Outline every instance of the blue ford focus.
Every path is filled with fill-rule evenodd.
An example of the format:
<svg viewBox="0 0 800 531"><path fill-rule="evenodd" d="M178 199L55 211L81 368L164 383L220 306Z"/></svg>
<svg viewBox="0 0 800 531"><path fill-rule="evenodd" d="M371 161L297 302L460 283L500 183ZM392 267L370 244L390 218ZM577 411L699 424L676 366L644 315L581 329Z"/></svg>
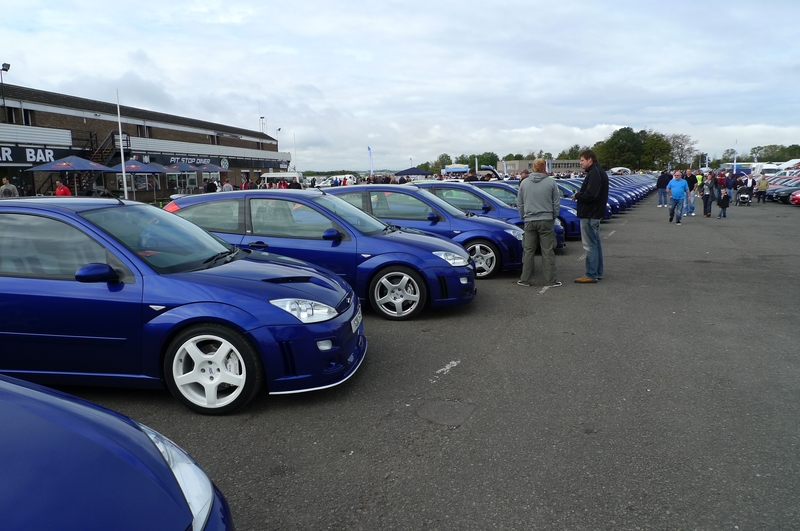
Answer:
<svg viewBox="0 0 800 531"><path fill-rule="evenodd" d="M235 526L226 500L198 464L180 448L161 434L125 416L72 396L13 378L0 375L0 458L3 468L0 484L0 526L5 531L26 531L47 529L137 531L233 531Z"/></svg>
<svg viewBox="0 0 800 531"><path fill-rule="evenodd" d="M504 220L524 229L524 221L520 218L516 203L516 195L518 189L498 181L480 181L469 183L465 183L441 181L428 181L418 185L425 189L432 190L434 194L463 210ZM574 237L580 237L579 222L576 211L568 206L562 205L555 223L554 230L558 249L565 247L565 236ZM487 184L493 187L486 188ZM567 220L572 222L567 225Z"/></svg>
<svg viewBox="0 0 800 531"><path fill-rule="evenodd" d="M246 405L264 386L272 394L301 392L335 386L355 374L368 348L361 321L361 306L352 289L338 277L300 261L232 246L193 224L155 207L128 201L78 198L32 198L0 201L0 372L46 384L110 385L137 387L168 387L174 396L189 408L205 414L225 414Z"/></svg>
<svg viewBox="0 0 800 531"><path fill-rule="evenodd" d="M523 230L512 224L499 220L466 212L455 207L437 196L414 185L389 185L362 185L333 188L328 191L360 209L390 224L429 232L452 240L465 248L475 263L477 278L487 278L502 270L521 269Z"/></svg>
<svg viewBox="0 0 800 531"><path fill-rule="evenodd" d="M317 264L337 274L354 288L358 297L367 300L379 315L389 320L403 320L413 318L427 306L436 308L468 303L475 297L475 268L463 248L437 236L401 230L361 211L350 204L328 193L315 190L259 190L179 196L163 208L210 231L231 244L256 250L264 249Z"/></svg>

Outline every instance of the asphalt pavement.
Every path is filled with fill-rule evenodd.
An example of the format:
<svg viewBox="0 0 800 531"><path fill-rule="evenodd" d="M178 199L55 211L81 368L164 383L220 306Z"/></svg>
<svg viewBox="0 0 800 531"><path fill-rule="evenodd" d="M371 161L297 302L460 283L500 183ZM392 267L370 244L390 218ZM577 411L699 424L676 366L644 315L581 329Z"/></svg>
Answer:
<svg viewBox="0 0 800 531"><path fill-rule="evenodd" d="M518 287L513 272L478 282L477 298L469 306L426 312L412 322L389 322L365 311L369 351L360 372L340 387L302 395L260 396L240 413L226 417L205 417L186 410L165 391L71 388L66 390L127 414L167 435L193 455L228 498L239 530L321 530L432 529L587 530L800 529L800 233L800 208L774 204L728 208L728 219L704 218L701 213L675 225L653 195L638 206L601 225L606 275L597 285L573 284L584 273L581 243L573 240L557 257L559 288L544 288L539 256L533 287Z"/></svg>

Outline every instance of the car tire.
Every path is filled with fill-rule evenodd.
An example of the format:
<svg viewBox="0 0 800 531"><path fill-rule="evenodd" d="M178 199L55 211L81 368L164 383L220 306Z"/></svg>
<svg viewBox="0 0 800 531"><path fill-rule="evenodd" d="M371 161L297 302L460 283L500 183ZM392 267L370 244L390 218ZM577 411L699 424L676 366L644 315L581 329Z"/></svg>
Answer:
<svg viewBox="0 0 800 531"><path fill-rule="evenodd" d="M500 268L501 259L500 254L496 246L492 243L486 240L478 239L466 243L465 247L475 264L477 278L488 278L494 275Z"/></svg>
<svg viewBox="0 0 800 531"><path fill-rule="evenodd" d="M227 326L210 323L190 327L178 334L169 345L164 361L164 374L167 385L175 398L192 410L209 415L221 415L230 413L244 406L257 394L264 382L264 372L261 360L256 351L243 335Z"/></svg>
<svg viewBox="0 0 800 531"><path fill-rule="evenodd" d="M397 265L384 268L375 275L370 283L368 295L370 304L377 313L382 317L389 320L408 320L419 314L425 306L427 299L427 287L421 276L415 271L407 267Z"/></svg>

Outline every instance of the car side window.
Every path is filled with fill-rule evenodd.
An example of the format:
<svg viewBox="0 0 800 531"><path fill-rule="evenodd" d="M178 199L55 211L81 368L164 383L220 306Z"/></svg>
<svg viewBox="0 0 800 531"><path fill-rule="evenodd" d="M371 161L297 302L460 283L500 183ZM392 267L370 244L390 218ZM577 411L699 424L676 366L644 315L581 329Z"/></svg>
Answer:
<svg viewBox="0 0 800 531"><path fill-rule="evenodd" d="M0 275L4 276L74 280L76 272L83 266L90 263L105 263L115 268L123 279L133 280L132 274L122 263L102 246L77 228L58 220L36 215L5 213L0 215Z"/></svg>
<svg viewBox="0 0 800 531"><path fill-rule="evenodd" d="M253 234L274 237L315 239L321 239L325 230L335 228L332 220L316 210L301 203L287 200L254 198L250 200L250 212Z"/></svg>
<svg viewBox="0 0 800 531"><path fill-rule="evenodd" d="M427 220L430 213L433 212L432 208L424 202L408 194L400 192L380 191L369 191L372 208L373 215L379 218L385 218L415 220Z"/></svg>
<svg viewBox="0 0 800 531"><path fill-rule="evenodd" d="M363 193L359 192L353 192L349 193L337 194L337 197L349 203L359 209L364 211L363 198Z"/></svg>
<svg viewBox="0 0 800 531"><path fill-rule="evenodd" d="M239 234L244 233L244 211L242 201L238 200L226 200L222 201L211 201L202 203L181 209L174 213L209 231L228 233L235 233Z"/></svg>
<svg viewBox="0 0 800 531"><path fill-rule="evenodd" d="M434 194L443 199L452 205L462 209L463 210L481 210L485 204L482 198L468 191L464 190L444 188L434 188Z"/></svg>
<svg viewBox="0 0 800 531"><path fill-rule="evenodd" d="M517 207L517 195L507 189L490 187L483 188L484 190L491 195L496 198L513 207Z"/></svg>

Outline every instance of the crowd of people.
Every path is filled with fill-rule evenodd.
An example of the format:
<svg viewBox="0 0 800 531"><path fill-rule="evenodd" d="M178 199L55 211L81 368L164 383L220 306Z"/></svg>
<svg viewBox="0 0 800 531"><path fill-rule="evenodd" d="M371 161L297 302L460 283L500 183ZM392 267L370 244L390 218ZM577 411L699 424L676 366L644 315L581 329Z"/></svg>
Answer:
<svg viewBox="0 0 800 531"><path fill-rule="evenodd" d="M714 204L718 206L717 219L727 218L727 207L744 201L751 203L755 194L756 203L766 202L766 193L769 187L769 182L766 175L749 175L720 172L710 172L703 173L698 170L677 170L671 173L666 170L659 175L656 185L658 193L658 208L669 208L669 222L675 221L679 226L683 216L695 216L695 200L699 196L703 203L703 217L712 218Z"/></svg>

